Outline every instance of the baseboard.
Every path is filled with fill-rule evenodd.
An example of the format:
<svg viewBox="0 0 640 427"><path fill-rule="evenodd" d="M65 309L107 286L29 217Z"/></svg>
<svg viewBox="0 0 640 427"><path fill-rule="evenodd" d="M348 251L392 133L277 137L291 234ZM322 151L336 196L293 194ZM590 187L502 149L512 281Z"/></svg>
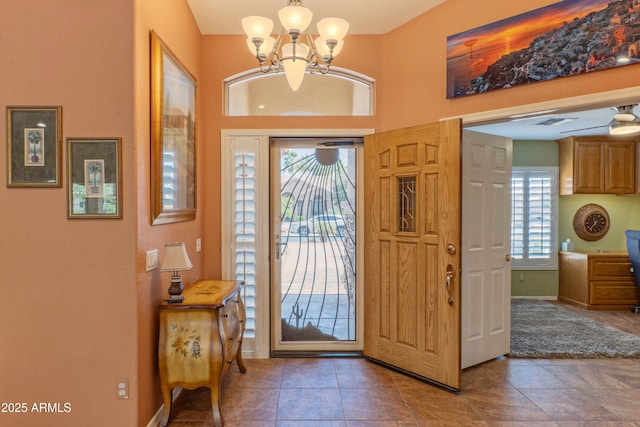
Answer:
<svg viewBox="0 0 640 427"><path fill-rule="evenodd" d="M161 406L157 412L147 425L147 427L158 427L161 421L162 417L163 409L163 405L161 405Z"/></svg>
<svg viewBox="0 0 640 427"><path fill-rule="evenodd" d="M558 297L556 296L512 296L511 299L528 299L547 300L558 300Z"/></svg>
<svg viewBox="0 0 640 427"><path fill-rule="evenodd" d="M164 405L161 405L161 406L158 410L154 416L149 422L146 427L158 427L162 419L163 409L164 411ZM175 387L177 388L173 389L172 396L172 401L176 401L175 400L178 396L182 390L182 387Z"/></svg>

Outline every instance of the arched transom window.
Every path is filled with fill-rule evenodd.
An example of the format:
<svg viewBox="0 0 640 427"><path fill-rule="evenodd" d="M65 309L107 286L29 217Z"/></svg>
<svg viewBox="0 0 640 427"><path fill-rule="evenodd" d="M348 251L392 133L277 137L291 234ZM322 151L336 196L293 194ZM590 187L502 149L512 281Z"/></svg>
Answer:
<svg viewBox="0 0 640 427"><path fill-rule="evenodd" d="M374 109L374 80L366 76L344 69L332 68L330 74L306 74L301 87L296 91L291 90L284 75L280 73L264 74L258 69L230 77L224 81L225 91L225 113L229 116L281 116L294 115L317 116L372 116Z"/></svg>

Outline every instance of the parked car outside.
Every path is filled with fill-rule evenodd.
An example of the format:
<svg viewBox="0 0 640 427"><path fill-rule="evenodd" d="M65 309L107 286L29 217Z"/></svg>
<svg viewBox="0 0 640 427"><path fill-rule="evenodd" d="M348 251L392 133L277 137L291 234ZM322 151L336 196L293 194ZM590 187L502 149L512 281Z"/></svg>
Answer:
<svg viewBox="0 0 640 427"><path fill-rule="evenodd" d="M327 214L317 215L306 221L299 221L291 222L288 232L301 234L300 236L305 237L311 234L320 234L345 236L346 230L345 223L343 217L339 215Z"/></svg>
<svg viewBox="0 0 640 427"><path fill-rule="evenodd" d="M297 234L299 233L299 229L302 224L306 225L306 221L304 220L302 221L291 221L287 223L287 232L291 234Z"/></svg>

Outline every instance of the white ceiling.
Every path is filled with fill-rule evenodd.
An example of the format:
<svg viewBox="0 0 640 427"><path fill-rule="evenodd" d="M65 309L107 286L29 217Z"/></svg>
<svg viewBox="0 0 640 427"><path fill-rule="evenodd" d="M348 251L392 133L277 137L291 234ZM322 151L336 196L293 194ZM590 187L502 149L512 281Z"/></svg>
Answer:
<svg viewBox="0 0 640 427"><path fill-rule="evenodd" d="M447 0L304 0L304 5L314 13L313 24L323 17L340 17L346 19L350 24L349 34L385 34ZM535 140L556 140L567 136L607 134L609 122L615 112L610 106L585 111L554 113L550 115L532 117L483 125L474 125L471 129L481 132L518 139ZM241 19L246 16L257 15L268 17L277 22L277 11L286 5L286 0L187 0L202 34L242 34ZM574 120L548 126L539 124L551 118L565 118ZM640 116L640 109L636 108L635 113Z"/></svg>
<svg viewBox="0 0 640 427"><path fill-rule="evenodd" d="M471 126L469 129L480 132L507 137L517 140L555 140L570 136L603 135L608 134L608 125L616 112L614 108L607 107L603 108L574 112L541 114L530 118L512 118L506 121L484 125ZM637 106L633 111L637 116L640 112ZM558 119L567 119L562 122Z"/></svg>
<svg viewBox="0 0 640 427"><path fill-rule="evenodd" d="M349 34L384 34L398 27L417 16L444 2L443 0L304 0L303 5L312 11L314 15L312 26L320 19L327 17L339 17L347 20L350 24ZM286 5L286 0L187 0L202 34L242 34L241 19L246 16L255 15L267 17L278 23L277 11Z"/></svg>

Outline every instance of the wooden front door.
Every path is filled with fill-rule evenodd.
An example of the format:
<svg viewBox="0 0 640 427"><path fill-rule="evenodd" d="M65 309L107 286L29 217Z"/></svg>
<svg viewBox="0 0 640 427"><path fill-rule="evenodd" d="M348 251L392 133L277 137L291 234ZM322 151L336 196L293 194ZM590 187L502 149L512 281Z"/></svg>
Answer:
<svg viewBox="0 0 640 427"><path fill-rule="evenodd" d="M460 386L460 256L461 228L461 120L452 120L374 134L365 138L365 333L364 353L366 357L427 379L447 388L458 390Z"/></svg>

